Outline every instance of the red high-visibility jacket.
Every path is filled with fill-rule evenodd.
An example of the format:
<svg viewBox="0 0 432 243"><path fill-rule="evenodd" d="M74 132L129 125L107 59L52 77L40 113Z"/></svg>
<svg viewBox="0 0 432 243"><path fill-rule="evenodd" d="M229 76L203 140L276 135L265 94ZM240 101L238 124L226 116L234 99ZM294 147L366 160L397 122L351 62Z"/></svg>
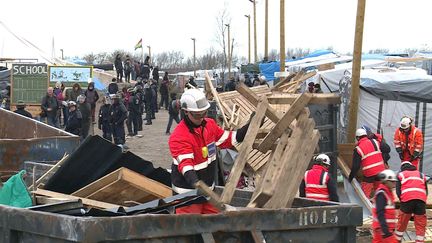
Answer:
<svg viewBox="0 0 432 243"><path fill-rule="evenodd" d="M377 210L375 201L378 194L383 193L383 194L387 200L387 201L384 214L386 222L389 232L393 232L396 227L397 220L396 217L396 211L394 203L394 196L391 190L386 186L382 184L380 184L376 191L374 199L373 206L372 210L373 218L372 228L375 229L381 228L381 226L378 220Z"/></svg>
<svg viewBox="0 0 432 243"><path fill-rule="evenodd" d="M394 136L394 144L396 149L400 148L402 150L403 156L403 160L407 161L411 161L411 156L413 156L414 152L421 153L423 150L423 136L421 130L412 125L410 131L408 135L399 129L396 129Z"/></svg>
<svg viewBox="0 0 432 243"><path fill-rule="evenodd" d="M374 139L370 139L366 137L362 137L358 142L358 144L355 149L360 156L362 160L361 159L361 164L363 175L367 177L371 177L375 176L385 169L385 167L382 155L380 148L380 144Z"/></svg>
<svg viewBox="0 0 432 243"><path fill-rule="evenodd" d="M417 170L412 171L406 170L398 173L398 178L401 183L401 189L400 202L407 202L411 200L418 199L426 202L427 197L426 186L426 180L423 174Z"/></svg>
<svg viewBox="0 0 432 243"><path fill-rule="evenodd" d="M214 181L216 165L216 146L223 148L229 148L236 144L236 131L225 131L217 125L213 119L205 118L205 125L194 128L189 128L184 119L179 123L169 138L169 147L173 160L171 176L172 180L172 187L175 192L180 193L184 193L190 191L195 188L185 179L185 174L190 171L200 180L204 181L209 187L214 187Z"/></svg>
<svg viewBox="0 0 432 243"><path fill-rule="evenodd" d="M304 176L305 185L305 192L306 198L308 198L320 200L329 201L329 193L327 185L329 180L329 176L326 168L320 165L313 165L312 169L305 172L305 178Z"/></svg>

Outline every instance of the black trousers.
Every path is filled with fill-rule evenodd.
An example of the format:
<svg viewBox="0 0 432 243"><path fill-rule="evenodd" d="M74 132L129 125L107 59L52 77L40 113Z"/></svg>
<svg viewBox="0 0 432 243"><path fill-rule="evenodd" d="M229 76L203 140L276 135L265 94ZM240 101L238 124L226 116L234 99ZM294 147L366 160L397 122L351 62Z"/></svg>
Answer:
<svg viewBox="0 0 432 243"><path fill-rule="evenodd" d="M125 142L125 135L124 124L122 121L121 123L116 125L114 124L112 125L113 131L114 143L118 145L119 144L124 144Z"/></svg>
<svg viewBox="0 0 432 243"><path fill-rule="evenodd" d="M400 206L400 210L403 212L408 214L423 215L427 212L425 211L426 207L426 203L421 200L416 199L406 202L402 202Z"/></svg>

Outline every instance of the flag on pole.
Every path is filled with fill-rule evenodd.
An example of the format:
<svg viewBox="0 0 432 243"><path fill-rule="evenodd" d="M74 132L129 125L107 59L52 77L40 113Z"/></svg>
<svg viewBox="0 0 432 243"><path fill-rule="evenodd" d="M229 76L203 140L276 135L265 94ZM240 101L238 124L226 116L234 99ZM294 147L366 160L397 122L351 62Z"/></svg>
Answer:
<svg viewBox="0 0 432 243"><path fill-rule="evenodd" d="M135 50L140 49L138 48L142 48L142 37L135 46Z"/></svg>

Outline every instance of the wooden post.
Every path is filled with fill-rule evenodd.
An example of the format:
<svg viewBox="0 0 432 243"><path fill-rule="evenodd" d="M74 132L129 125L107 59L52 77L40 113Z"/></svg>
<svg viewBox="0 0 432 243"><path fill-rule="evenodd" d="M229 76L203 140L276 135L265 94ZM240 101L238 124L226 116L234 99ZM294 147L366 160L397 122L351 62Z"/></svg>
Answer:
<svg viewBox="0 0 432 243"><path fill-rule="evenodd" d="M254 20L254 62L256 63L258 61L257 52L257 39L256 22L256 0L251 0L253 3Z"/></svg>
<svg viewBox="0 0 432 243"><path fill-rule="evenodd" d="M268 59L268 0L265 0L265 42L264 55L264 59Z"/></svg>
<svg viewBox="0 0 432 243"><path fill-rule="evenodd" d="M244 16L248 18L248 63L251 63L251 36L250 15L246 15Z"/></svg>
<svg viewBox="0 0 432 243"><path fill-rule="evenodd" d="M354 48L354 52L352 68L351 96L350 100L349 113L349 118L347 140L348 143L353 143L355 139L355 131L357 127L357 118L359 98L359 87L361 67L361 58L362 50L363 32L366 0L358 0L357 12L355 33Z"/></svg>
<svg viewBox="0 0 432 243"><path fill-rule="evenodd" d="M227 26L228 30L228 54L227 52L228 60L228 79L230 79L231 73L231 49L230 51L231 47L230 42L231 41L230 36L230 24L224 24Z"/></svg>
<svg viewBox="0 0 432 243"><path fill-rule="evenodd" d="M285 0L280 0L280 71L283 72L285 71Z"/></svg>

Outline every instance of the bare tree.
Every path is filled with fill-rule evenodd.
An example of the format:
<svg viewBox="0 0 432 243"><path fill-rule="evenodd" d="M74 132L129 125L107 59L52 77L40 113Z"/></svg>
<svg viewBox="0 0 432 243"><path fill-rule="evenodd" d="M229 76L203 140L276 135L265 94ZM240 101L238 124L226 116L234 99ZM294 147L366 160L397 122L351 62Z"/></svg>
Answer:
<svg viewBox="0 0 432 243"><path fill-rule="evenodd" d="M227 65L228 60L226 38L227 33L226 32L227 28L226 24L228 24L231 22L231 18L229 15L227 5L225 4L223 9L217 14L216 19L217 26L215 35L216 41L222 49L223 56L222 60L217 60L222 62L219 63L219 68L226 69L228 64Z"/></svg>
<svg viewBox="0 0 432 243"><path fill-rule="evenodd" d="M88 64L92 64L94 63L96 59L96 55L92 53L88 53L90 54L86 54L83 58L87 63Z"/></svg>
<svg viewBox="0 0 432 243"><path fill-rule="evenodd" d="M270 50L270 51L268 55L268 60L270 61L274 61L279 60L280 55L278 50L274 49Z"/></svg>

